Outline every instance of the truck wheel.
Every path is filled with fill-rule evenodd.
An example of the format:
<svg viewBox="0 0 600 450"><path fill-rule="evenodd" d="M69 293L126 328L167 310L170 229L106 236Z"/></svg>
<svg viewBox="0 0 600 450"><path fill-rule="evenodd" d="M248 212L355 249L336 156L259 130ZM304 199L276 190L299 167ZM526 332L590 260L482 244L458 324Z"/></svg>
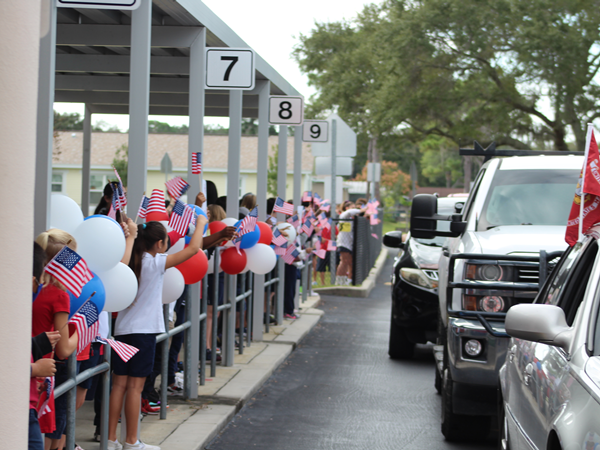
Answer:
<svg viewBox="0 0 600 450"><path fill-rule="evenodd" d="M480 440L484 438L489 434L490 426L490 417L458 415L453 412L453 382L448 367L444 371L442 391L442 419L441 430L446 440L450 442Z"/></svg>
<svg viewBox="0 0 600 450"><path fill-rule="evenodd" d="M388 353L391 359L410 359L413 357L415 344L408 339L403 329L397 325L392 316L391 321L389 344L389 349Z"/></svg>

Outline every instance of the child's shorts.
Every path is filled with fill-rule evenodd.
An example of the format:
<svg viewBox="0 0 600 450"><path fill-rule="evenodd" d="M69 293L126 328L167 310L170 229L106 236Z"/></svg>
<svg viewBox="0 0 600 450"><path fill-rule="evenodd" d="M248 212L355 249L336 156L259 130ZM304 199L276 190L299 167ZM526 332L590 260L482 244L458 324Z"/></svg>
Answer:
<svg viewBox="0 0 600 450"><path fill-rule="evenodd" d="M115 336L116 340L133 346L140 349L126 364L113 350L111 354L111 362L114 375L120 375L144 378L150 375L153 371L156 342L156 334L129 334L125 335Z"/></svg>

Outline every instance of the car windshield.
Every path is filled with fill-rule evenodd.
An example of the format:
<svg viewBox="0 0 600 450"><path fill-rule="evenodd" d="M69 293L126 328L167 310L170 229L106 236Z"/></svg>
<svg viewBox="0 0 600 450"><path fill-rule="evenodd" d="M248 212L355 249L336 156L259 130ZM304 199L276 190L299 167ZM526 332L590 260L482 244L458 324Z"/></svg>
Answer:
<svg viewBox="0 0 600 450"><path fill-rule="evenodd" d="M579 170L546 170L500 170L496 173L482 212L478 222L477 231L483 231L500 225L566 225L569 211L573 201Z"/></svg>

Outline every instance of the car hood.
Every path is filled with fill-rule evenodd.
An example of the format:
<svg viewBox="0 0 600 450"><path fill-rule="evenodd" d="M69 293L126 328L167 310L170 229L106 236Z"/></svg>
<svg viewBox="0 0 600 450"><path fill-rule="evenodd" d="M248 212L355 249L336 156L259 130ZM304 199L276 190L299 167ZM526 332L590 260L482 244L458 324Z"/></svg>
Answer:
<svg viewBox="0 0 600 450"><path fill-rule="evenodd" d="M438 269L438 264L441 253L441 247L425 245L421 244L414 239L410 239L409 242L411 256L417 267L424 269Z"/></svg>
<svg viewBox="0 0 600 450"><path fill-rule="evenodd" d="M487 254L533 253L539 253L540 249L548 252L555 251L562 251L566 249L567 245L565 241L565 226L547 226L525 225L518 225L516 226L499 226L486 231L475 233L478 241L481 246L482 253Z"/></svg>

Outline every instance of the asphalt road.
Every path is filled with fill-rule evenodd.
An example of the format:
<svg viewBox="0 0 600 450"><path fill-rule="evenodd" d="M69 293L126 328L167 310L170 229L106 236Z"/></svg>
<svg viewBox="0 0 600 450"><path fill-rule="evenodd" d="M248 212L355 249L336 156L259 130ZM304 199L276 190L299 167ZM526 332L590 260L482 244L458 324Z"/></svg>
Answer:
<svg viewBox="0 0 600 450"><path fill-rule="evenodd" d="M325 296L320 307L326 312L321 321L225 429L207 448L211 450L260 450L393 449L427 450L432 449L495 449L495 442L455 444L445 442L440 430L440 413L441 399L434 389L434 362L430 346L419 346L413 361L392 361L387 354L390 313L390 286L385 284L389 279L392 260L390 256L375 288L368 299Z"/></svg>

